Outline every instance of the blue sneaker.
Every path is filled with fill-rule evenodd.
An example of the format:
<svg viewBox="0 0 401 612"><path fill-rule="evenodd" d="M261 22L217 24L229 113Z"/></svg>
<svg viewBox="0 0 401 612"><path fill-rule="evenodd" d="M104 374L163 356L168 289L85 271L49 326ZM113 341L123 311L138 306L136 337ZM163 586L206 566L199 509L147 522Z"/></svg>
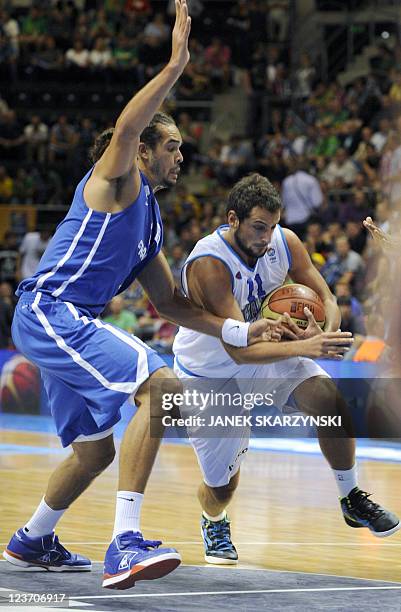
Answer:
<svg viewBox="0 0 401 612"><path fill-rule="evenodd" d="M205 559L208 563L215 564L221 564L230 565L237 564L238 556L236 549L231 540L230 525L227 515L221 521L211 521L202 514L201 525L201 534L203 539L205 550Z"/></svg>
<svg viewBox="0 0 401 612"><path fill-rule="evenodd" d="M34 566L57 572L66 571L90 571L92 567L91 561L87 558L80 555L71 553L64 548L60 543L58 538L53 532L42 537L34 538L30 538L24 533L23 529L19 529L12 537L6 549L3 553L3 557L15 566L26 567Z"/></svg>
<svg viewBox="0 0 401 612"><path fill-rule="evenodd" d="M380 505L370 500L370 495L356 487L347 496L339 500L345 521L350 527L357 528L367 527L376 537L386 537L396 532L401 528L401 524L399 519L396 515L380 506Z"/></svg>
<svg viewBox="0 0 401 612"><path fill-rule="evenodd" d="M102 587L123 590L134 586L137 580L150 580L162 577L173 571L181 562L180 554L173 548L159 548L161 541L144 540L140 532L127 531L116 536L110 544L105 556L103 582Z"/></svg>

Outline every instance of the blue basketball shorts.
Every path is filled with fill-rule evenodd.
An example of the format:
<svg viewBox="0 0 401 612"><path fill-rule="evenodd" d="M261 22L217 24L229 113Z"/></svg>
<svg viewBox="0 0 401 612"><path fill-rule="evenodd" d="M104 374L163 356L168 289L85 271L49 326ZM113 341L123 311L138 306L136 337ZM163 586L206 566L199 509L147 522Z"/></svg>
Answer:
<svg viewBox="0 0 401 612"><path fill-rule="evenodd" d="M20 298L15 311L12 328L12 335L16 348L40 368L58 434L64 447L87 436L93 439L104 437L114 424L121 420L120 407L157 369L167 366L160 356L139 339L116 327L85 315L74 305L37 292L25 292Z"/></svg>

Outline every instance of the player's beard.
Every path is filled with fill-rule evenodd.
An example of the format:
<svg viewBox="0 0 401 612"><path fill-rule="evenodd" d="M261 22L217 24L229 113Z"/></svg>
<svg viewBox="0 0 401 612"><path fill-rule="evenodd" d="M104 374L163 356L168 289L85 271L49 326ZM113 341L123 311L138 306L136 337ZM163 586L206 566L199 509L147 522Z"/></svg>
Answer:
<svg viewBox="0 0 401 612"><path fill-rule="evenodd" d="M256 263L256 260L264 256L267 251L268 246L262 251L258 250L257 252L253 249L245 244L242 240L240 234L240 227L234 234L234 239L238 247L245 255L251 259L253 263Z"/></svg>
<svg viewBox="0 0 401 612"><path fill-rule="evenodd" d="M170 188L175 187L176 181L168 178L168 174L163 174L163 171L161 167L161 163L157 160L153 162L150 168L152 174L155 178L159 188Z"/></svg>

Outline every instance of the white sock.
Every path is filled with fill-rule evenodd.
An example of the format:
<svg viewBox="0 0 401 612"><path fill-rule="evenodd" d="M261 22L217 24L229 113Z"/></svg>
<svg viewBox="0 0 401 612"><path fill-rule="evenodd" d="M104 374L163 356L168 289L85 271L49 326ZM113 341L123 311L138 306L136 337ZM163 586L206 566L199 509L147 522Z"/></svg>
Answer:
<svg viewBox="0 0 401 612"><path fill-rule="evenodd" d="M31 518L23 528L24 533L29 537L35 538L50 534L54 529L57 523L67 508L60 510L54 510L48 506L43 497L37 509Z"/></svg>
<svg viewBox="0 0 401 612"><path fill-rule="evenodd" d="M334 474L340 495L341 498L346 497L352 489L354 489L357 485L357 468L356 463L351 469L347 470L332 470Z"/></svg>
<svg viewBox="0 0 401 612"><path fill-rule="evenodd" d="M117 491L115 522L112 540L119 534L128 531L140 532L140 514L144 495L140 493L128 491Z"/></svg>
<svg viewBox="0 0 401 612"><path fill-rule="evenodd" d="M226 517L226 510L223 510L222 512L215 516L210 515L204 511L203 512L204 517L213 522L216 522L222 520Z"/></svg>

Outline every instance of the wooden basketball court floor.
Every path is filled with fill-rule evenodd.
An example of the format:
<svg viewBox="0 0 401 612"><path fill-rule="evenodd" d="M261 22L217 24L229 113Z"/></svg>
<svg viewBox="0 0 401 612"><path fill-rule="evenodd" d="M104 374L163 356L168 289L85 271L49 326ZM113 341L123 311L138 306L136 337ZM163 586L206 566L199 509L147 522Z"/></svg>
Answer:
<svg viewBox="0 0 401 612"><path fill-rule="evenodd" d="M347 528L340 512L335 484L329 469L321 456L279 452L250 451L243 464L239 489L229 508L233 536L240 558L238 566L225 568L207 565L204 561L199 529L200 509L195 495L201 475L192 449L188 445L167 443L162 445L146 494L142 517L143 531L148 539L161 539L167 545L176 547L182 553L183 565L164 579L147 583L141 581L130 591L108 591L100 587L103 557L112 531L117 474L117 460L92 485L63 517L56 531L66 548L89 556L94 562L94 570L89 574L58 574L37 570L16 570L6 562L0 562L0 609L16 609L8 603L9 593L65 593L70 596L70 610L205 610L214 607L223 610L362 610L401 610L401 531L388 538L375 538L368 530ZM42 496L49 474L68 451L62 450L55 435L43 432L3 429L0 433L0 496L1 500L0 545L3 550L13 532L27 520ZM401 515L401 463L363 460L359 464L360 485L384 506ZM39 610L25 603L23 610Z"/></svg>

